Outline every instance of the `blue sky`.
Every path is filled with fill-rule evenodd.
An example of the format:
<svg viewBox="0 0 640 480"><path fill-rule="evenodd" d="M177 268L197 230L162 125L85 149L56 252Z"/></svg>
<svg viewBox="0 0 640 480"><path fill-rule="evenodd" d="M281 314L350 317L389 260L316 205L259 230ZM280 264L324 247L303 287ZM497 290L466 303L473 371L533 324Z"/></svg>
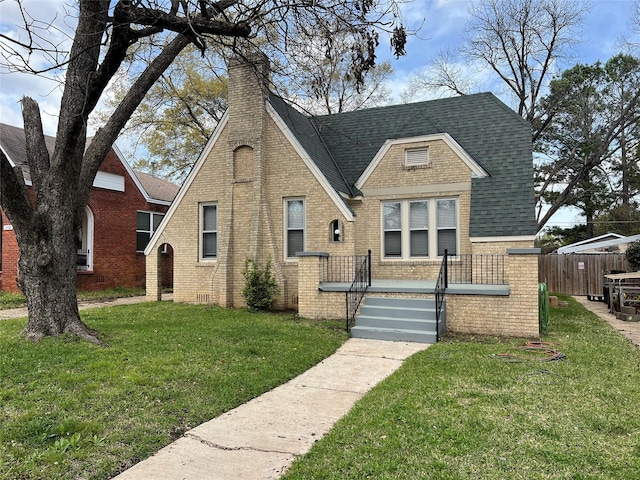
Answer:
<svg viewBox="0 0 640 480"><path fill-rule="evenodd" d="M411 28L421 27L417 35L409 37L406 57L394 60L387 42L382 40L378 52L379 60L393 59L392 63L395 73L390 85L397 102L412 74L428 65L438 52L448 47L453 49L459 44L464 26L468 17L469 0L418 0L407 2L400 0L403 21ZM640 43L640 37L632 33L631 18L634 0L597 0L588 2L590 10L585 16L580 42L572 53L572 57L558 67L559 71L578 63L592 63L599 60L605 61L622 50L623 36ZM29 95L40 103L43 113L43 123L46 134L55 134L57 110L61 95L59 84L47 79L15 73L7 74L0 69L0 121L17 126L23 125L18 101L24 95ZM26 0L27 8L37 12L41 19L50 19L57 15L59 20L64 20L66 0ZM20 19L14 0L0 0L0 31L8 35ZM551 223L566 226L581 221L572 211L566 211L555 217ZM491 90L508 103L509 99L501 95L500 85L487 80L477 86L477 90ZM59 41L65 41L63 34L51 31Z"/></svg>

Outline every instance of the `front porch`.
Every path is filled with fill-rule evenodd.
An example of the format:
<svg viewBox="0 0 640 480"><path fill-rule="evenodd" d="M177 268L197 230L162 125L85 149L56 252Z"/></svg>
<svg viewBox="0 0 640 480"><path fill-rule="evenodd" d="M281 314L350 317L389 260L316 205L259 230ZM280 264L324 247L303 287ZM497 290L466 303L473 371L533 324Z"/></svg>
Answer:
<svg viewBox="0 0 640 480"><path fill-rule="evenodd" d="M359 278L359 295L366 303L367 299L393 298L404 299L407 305L415 300L428 301L442 305L441 309L434 306L420 307L424 313L409 312L409 316L422 316L422 320L430 322L435 318L433 325L421 326L431 330L436 339L444 332L441 325L446 325L446 331L487 335L530 337L538 337L537 284L537 249L507 249L506 255L497 256L499 268L481 269L475 269L473 275L459 275L459 271L445 272L449 284L443 289L436 279L402 279L366 278L376 276L368 271L363 278ZM346 318L349 326L349 315L356 319L354 337L362 324L358 316L375 316L373 328L380 328L380 317L403 320L402 305L383 306L385 312L363 315L359 297L355 306L350 298L356 281L346 281L345 274L337 276L327 274L327 265L331 262L329 254L318 252L304 252L299 259L299 315L311 318ZM365 256L354 257L353 265L343 270L355 279L358 275L359 265L366 266L368 261ZM411 335L400 335L396 340L411 341ZM486 256L469 256L470 264ZM453 261L459 265L466 262L457 257ZM369 304L382 304L381 300L372 300ZM441 300L436 301L436 284ZM440 322L435 315L441 315Z"/></svg>
<svg viewBox="0 0 640 480"><path fill-rule="evenodd" d="M372 279L371 284L366 290L366 294L385 293L400 293L425 295L434 295L436 284L436 280L398 280ZM509 284L480 284L466 283L456 284L450 283L446 291L446 295L466 295L509 296ZM331 292L348 292L351 286L351 282L320 282L318 287L320 291Z"/></svg>

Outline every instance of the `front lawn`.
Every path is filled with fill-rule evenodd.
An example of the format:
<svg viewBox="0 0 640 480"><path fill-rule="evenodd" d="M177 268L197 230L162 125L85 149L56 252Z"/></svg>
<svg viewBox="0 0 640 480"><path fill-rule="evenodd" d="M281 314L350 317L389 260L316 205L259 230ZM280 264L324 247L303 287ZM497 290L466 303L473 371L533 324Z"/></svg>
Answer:
<svg viewBox="0 0 640 480"><path fill-rule="evenodd" d="M78 301L104 300L145 295L145 289L139 288L132 288L116 287L112 289L95 291L81 291L77 292ZM0 292L0 310L13 308L26 307L26 298L20 293Z"/></svg>
<svg viewBox="0 0 640 480"><path fill-rule="evenodd" d="M544 340L557 343L554 348L566 355L564 360L545 362L504 357L500 354L523 355L517 349L525 341L491 338L449 338L410 358L399 370L364 397L344 419L305 456L295 462L284 479L500 479L640 479L640 350L570 298L570 307L552 309L550 333Z"/></svg>
<svg viewBox="0 0 640 480"><path fill-rule="evenodd" d="M20 334L26 319L1 321L0 326L0 479L108 479L178 438L184 431L235 407L295 377L335 351L348 338L337 324L294 319L291 315L264 314L212 307L161 302L87 310L81 313L85 323L99 331L108 347L100 347L73 339L46 339L38 343L26 342Z"/></svg>

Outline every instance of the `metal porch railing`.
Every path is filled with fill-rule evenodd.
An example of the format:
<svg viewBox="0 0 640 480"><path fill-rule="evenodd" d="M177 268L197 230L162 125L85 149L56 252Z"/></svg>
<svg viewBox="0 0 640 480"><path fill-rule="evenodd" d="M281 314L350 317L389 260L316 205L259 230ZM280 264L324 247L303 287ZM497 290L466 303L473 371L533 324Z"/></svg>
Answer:
<svg viewBox="0 0 640 480"><path fill-rule="evenodd" d="M321 273L321 282L350 283L353 281L358 270L366 259L370 263L370 252L365 255L349 255L345 256L333 255L323 258ZM370 267L368 270L368 280L370 284Z"/></svg>
<svg viewBox="0 0 640 480"><path fill-rule="evenodd" d="M350 287L346 294L346 329L348 332L355 322L355 317L361 301L368 287L371 286L371 250L369 250L367 255L360 259L360 264L356 270Z"/></svg>
<svg viewBox="0 0 640 480"><path fill-rule="evenodd" d="M462 254L454 256L447 256L445 252L445 257L447 260L447 281L451 284L470 284L493 285L500 285L505 284L505 255L483 254Z"/></svg>
<svg viewBox="0 0 640 480"><path fill-rule="evenodd" d="M434 291L436 306L436 341L439 341L440 321L444 304L445 294L448 287L448 254L447 249L445 249L439 273L436 281L436 285Z"/></svg>

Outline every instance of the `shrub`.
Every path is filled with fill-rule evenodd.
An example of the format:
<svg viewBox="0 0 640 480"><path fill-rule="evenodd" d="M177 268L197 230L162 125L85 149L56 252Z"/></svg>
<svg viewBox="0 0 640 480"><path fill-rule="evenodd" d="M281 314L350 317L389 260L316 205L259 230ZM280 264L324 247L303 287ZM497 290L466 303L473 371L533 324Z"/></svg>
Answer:
<svg viewBox="0 0 640 480"><path fill-rule="evenodd" d="M245 261L245 266L242 272L246 282L242 294L249 308L257 310L270 310L280 292L280 288L276 280L271 271L271 261L269 258L263 268L256 260L248 258Z"/></svg>
<svg viewBox="0 0 640 480"><path fill-rule="evenodd" d="M627 261L634 270L638 270L640 267L640 241L635 241L630 243L625 253Z"/></svg>

